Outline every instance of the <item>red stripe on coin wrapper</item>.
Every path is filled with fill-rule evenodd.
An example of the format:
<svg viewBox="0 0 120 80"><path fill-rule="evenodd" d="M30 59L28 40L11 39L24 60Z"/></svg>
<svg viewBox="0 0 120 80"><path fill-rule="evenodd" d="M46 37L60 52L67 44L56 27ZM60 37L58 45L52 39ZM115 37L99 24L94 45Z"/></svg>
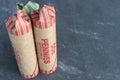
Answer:
<svg viewBox="0 0 120 80"><path fill-rule="evenodd" d="M11 33L9 34L12 34L16 36L23 35L29 32L29 31L31 27L32 26L27 23L30 23L31 25L31 21L27 21L30 20L29 16L26 14L25 14L23 10L19 10L19 11L11 16L7 19L5 21L7 30Z"/></svg>
<svg viewBox="0 0 120 80"><path fill-rule="evenodd" d="M52 26L55 22L55 18L56 18L55 14L55 10L54 7L49 6L45 5L43 8L37 11L33 11L31 14L32 19L33 23L34 26L32 27L37 27L41 29L48 29L46 28L52 27ZM39 23L38 24L38 22L39 22Z"/></svg>
<svg viewBox="0 0 120 80"><path fill-rule="evenodd" d="M16 19L19 19L17 20L20 30L20 34L23 35L24 34L23 29L22 25L23 27L23 25L21 21L23 19L20 20L21 17Z"/></svg>
<svg viewBox="0 0 120 80"><path fill-rule="evenodd" d="M53 12L54 14L55 12L55 11L54 7L45 5L44 7Z"/></svg>
<svg viewBox="0 0 120 80"><path fill-rule="evenodd" d="M44 28L47 28L47 19L46 18L45 13L42 8L41 13L43 15L43 19L45 26L44 24Z"/></svg>
<svg viewBox="0 0 120 80"><path fill-rule="evenodd" d="M38 27L37 26L36 24L39 19L39 10L36 10L32 12L31 15L32 20L33 24L34 27Z"/></svg>

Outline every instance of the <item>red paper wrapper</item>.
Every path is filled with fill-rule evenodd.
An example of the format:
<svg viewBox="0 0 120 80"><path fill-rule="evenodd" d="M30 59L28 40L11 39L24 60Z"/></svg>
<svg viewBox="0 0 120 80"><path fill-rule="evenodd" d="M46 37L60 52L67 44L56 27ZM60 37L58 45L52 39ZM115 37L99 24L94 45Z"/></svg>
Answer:
<svg viewBox="0 0 120 80"><path fill-rule="evenodd" d="M8 32L12 45L15 55L19 69L23 77L28 78L32 78L36 76L37 76L39 70L38 69L38 65L36 55L34 42L33 37L32 27L30 19L28 15L23 12L25 11L19 10L18 11L18 12L14 14L7 19L6 18L5 24L6 22L6 27L8 31Z"/></svg>
<svg viewBox="0 0 120 80"><path fill-rule="evenodd" d="M56 40L56 20L55 11L54 7L45 5L44 7L43 5L43 8L39 10L37 10L31 13L32 21L33 21L34 31L35 40L37 51L38 60L40 68L40 69L43 73L47 74L51 73L55 71L57 67L57 55Z"/></svg>

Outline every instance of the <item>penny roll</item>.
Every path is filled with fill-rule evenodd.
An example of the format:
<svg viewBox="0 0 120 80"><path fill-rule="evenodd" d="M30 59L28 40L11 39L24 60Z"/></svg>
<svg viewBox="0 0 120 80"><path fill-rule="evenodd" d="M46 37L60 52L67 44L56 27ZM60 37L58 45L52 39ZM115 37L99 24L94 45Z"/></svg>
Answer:
<svg viewBox="0 0 120 80"><path fill-rule="evenodd" d="M6 27L8 31L9 37L12 44L12 45L15 55L19 69L19 70L21 73L23 77L28 78L32 78L36 76L37 76L39 70L38 69L38 65L37 61L35 48L34 41L33 37L32 26L29 16L26 14L25 14L23 10L18 10L17 13L14 14L7 19L6 18L5 24L6 22Z"/></svg>
<svg viewBox="0 0 120 80"><path fill-rule="evenodd" d="M40 71L46 74L47 74L51 73L55 71L57 67L57 53L56 38L56 17L55 10L53 6L49 6L45 5L41 8L43 9L36 10L31 13L31 16L34 29L35 42L37 51L38 61L39 63Z"/></svg>

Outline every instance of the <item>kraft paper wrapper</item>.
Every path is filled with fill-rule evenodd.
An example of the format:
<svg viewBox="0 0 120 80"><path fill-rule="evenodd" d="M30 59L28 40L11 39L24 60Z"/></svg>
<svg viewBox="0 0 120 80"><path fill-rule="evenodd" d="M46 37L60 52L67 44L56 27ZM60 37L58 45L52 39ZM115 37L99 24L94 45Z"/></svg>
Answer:
<svg viewBox="0 0 120 80"><path fill-rule="evenodd" d="M38 69L38 65L36 55L34 42L33 38L33 34L31 24L30 18L23 12L25 11L20 10L19 11L10 17L4 22L6 22L6 26L8 31L9 37L11 41L12 45L15 55L19 69L19 72L20 70L22 76L25 78L32 78L36 76L37 76L39 70Z"/></svg>
<svg viewBox="0 0 120 80"><path fill-rule="evenodd" d="M31 13L32 21L33 21L34 31L35 41L37 50L37 54L40 68L40 71L46 74L47 74L51 73L55 71L57 67L57 53L56 38L56 20L54 7L45 5L44 6L41 10L37 10Z"/></svg>

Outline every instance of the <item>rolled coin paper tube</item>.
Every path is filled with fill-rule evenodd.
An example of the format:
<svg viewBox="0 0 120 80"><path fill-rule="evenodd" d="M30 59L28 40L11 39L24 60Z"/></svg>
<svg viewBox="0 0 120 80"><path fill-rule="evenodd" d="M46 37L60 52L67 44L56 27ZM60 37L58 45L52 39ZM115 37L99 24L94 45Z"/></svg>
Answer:
<svg viewBox="0 0 120 80"><path fill-rule="evenodd" d="M51 73L55 71L57 67L57 53L56 38L56 17L55 10L53 6L50 6L44 5L42 9L33 11L31 14L32 21L34 29L35 42L37 50L38 61L39 63L41 73L42 72L46 74L47 74Z"/></svg>
<svg viewBox="0 0 120 80"><path fill-rule="evenodd" d="M24 78L32 78L36 76L37 76L37 75L39 71L36 55L35 47L34 42L32 28L31 22L29 16L26 14L25 14L23 10L18 10L17 13L14 14L7 19L6 18L5 24L6 22L6 29L7 27L9 37L12 44L12 45L15 55L19 69L19 70Z"/></svg>

